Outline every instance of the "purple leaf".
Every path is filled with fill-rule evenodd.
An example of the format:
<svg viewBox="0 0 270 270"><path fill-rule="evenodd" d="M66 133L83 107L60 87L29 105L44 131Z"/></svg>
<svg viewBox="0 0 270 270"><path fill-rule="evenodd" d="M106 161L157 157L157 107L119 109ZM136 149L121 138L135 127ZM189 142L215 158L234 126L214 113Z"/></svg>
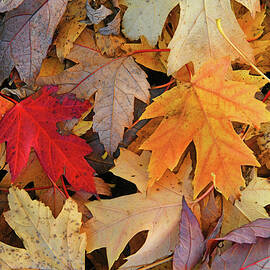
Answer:
<svg viewBox="0 0 270 270"><path fill-rule="evenodd" d="M183 270L181 269L187 270L192 269L199 261L202 257L205 245L204 242L204 238L202 234L201 229L198 222L196 218L188 206L183 195L181 216L180 225L179 239L180 243L176 248L174 253L173 262L173 269L176 270Z"/></svg>
<svg viewBox="0 0 270 270"><path fill-rule="evenodd" d="M214 259L213 264L212 262L212 267L207 269L215 270L230 270L228 269L235 270L270 270L270 239L258 238L256 244L235 244L221 255L217 255ZM206 269L208 268L201 268Z"/></svg>
<svg viewBox="0 0 270 270"><path fill-rule="evenodd" d="M259 237L266 238L270 238L270 219L258 219L237 229L236 229L229 233L224 237L220 238L215 238L215 240L228 240L236 243L243 244L241 243L251 244L256 242L256 238Z"/></svg>

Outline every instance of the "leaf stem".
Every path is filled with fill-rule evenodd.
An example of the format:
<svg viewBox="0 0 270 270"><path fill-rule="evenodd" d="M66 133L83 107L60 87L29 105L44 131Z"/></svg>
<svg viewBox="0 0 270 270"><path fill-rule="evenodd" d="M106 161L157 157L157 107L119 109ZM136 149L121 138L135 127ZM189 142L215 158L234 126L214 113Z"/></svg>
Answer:
<svg viewBox="0 0 270 270"><path fill-rule="evenodd" d="M150 90L158 89L163 88L169 86L175 82L175 80L173 77L169 82L165 84L152 87L151 88Z"/></svg>
<svg viewBox="0 0 270 270"><path fill-rule="evenodd" d="M198 203L199 202L207 196L214 188L214 184L212 183L210 187L208 188L206 192L202 194L199 198L192 202L192 204Z"/></svg>
<svg viewBox="0 0 270 270"><path fill-rule="evenodd" d="M224 32L223 29L221 25L221 20L220 18L216 20L216 24L219 31L224 38L242 57L248 64L262 76L270 83L270 79L260 70L250 61L240 49L235 46Z"/></svg>

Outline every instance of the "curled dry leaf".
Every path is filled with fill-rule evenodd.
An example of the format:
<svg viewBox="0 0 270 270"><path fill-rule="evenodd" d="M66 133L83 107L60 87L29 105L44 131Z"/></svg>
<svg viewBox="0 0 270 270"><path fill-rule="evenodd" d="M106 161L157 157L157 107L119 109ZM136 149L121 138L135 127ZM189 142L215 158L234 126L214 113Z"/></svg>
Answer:
<svg viewBox="0 0 270 270"><path fill-rule="evenodd" d="M12 69L15 67L18 71L22 80L29 84L33 84L36 76L37 76L43 59L47 55L47 50L52 41L52 39L55 29L61 18L65 10L66 6L68 0L26 0L17 8L7 13L6 14L3 20L3 29L0 35L0 57L1 61L0 72L0 83L2 83L4 79L8 77Z"/></svg>
<svg viewBox="0 0 270 270"><path fill-rule="evenodd" d="M99 29L99 32L103 35L119 35L120 33L120 26L121 20L120 9L117 9L115 12L113 20L108 23L107 24L105 27Z"/></svg>
<svg viewBox="0 0 270 270"><path fill-rule="evenodd" d="M86 234L80 234L81 220L81 213L78 212L76 203L71 198L67 199L61 212L56 219L52 215L51 211L43 203L36 201L32 201L26 191L15 188L10 188L10 193L8 197L10 210L4 213L5 219L14 230L19 237L23 239L24 243L25 249L13 247L0 242L0 266L3 267L7 266L13 269L22 268L55 269L60 270L69 269L84 270L84 265L86 238Z"/></svg>
<svg viewBox="0 0 270 270"><path fill-rule="evenodd" d="M112 11L104 6L105 5L101 5L98 9L93 9L90 5L88 0L87 0L86 5L87 16L89 19L89 24L86 20L86 23L91 25L92 24L97 24L101 22L103 20L109 15L113 12Z"/></svg>
<svg viewBox="0 0 270 270"><path fill-rule="evenodd" d="M125 127L131 126L133 121L134 99L137 98L147 103L149 98L149 93L148 89L150 86L146 79L147 75L134 61L132 57L123 57L114 59L106 58L96 51L87 47L75 44L67 58L79 64L76 65L55 76L49 77L39 78L38 83L42 85L49 84L54 84L59 86L59 93L74 93L79 98L89 99L96 92L94 109L95 115L93 119L93 130L98 132L101 141L104 145L107 152L111 154L116 150L119 143L122 139Z"/></svg>

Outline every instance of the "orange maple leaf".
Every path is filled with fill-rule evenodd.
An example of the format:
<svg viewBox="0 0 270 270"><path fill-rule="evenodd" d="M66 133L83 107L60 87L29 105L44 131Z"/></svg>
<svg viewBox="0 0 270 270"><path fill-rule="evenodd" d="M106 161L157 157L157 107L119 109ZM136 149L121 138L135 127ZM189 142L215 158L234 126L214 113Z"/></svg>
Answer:
<svg viewBox="0 0 270 270"><path fill-rule="evenodd" d="M245 145L239 136L235 133L231 121L246 123L258 126L261 122L270 120L270 113L265 110L265 105L254 98L254 93L259 90L256 86L237 81L226 80L225 76L230 64L230 60L227 56L218 60L212 60L206 63L202 67L192 79L190 83L181 83L169 91L156 98L154 102L148 107L141 118L143 119L164 116L162 122L149 139L142 144L141 149L152 150L151 160L149 166L150 180L149 185L151 185L163 175L167 168L173 170L177 164L182 154L192 140L196 146L197 162L193 183L194 187L194 198L212 181L217 189L227 198L231 195L238 196L240 186L246 186L241 173L241 165L259 165L251 150Z"/></svg>

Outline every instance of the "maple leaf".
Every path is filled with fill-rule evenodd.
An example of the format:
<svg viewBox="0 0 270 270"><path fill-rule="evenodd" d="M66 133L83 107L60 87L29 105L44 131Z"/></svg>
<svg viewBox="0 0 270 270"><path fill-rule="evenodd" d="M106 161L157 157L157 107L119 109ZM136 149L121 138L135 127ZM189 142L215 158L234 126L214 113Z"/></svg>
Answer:
<svg viewBox="0 0 270 270"><path fill-rule="evenodd" d="M93 130L99 133L100 140L104 145L107 152L111 154L117 149L118 144L122 139L125 127L131 126L133 120L134 98L140 99L144 102L148 102L149 97L149 93L148 89L150 86L146 79L147 75L143 71L134 61L132 57L127 57L117 58L113 60L105 57L93 49L77 44L76 43L67 58L79 64L72 67L58 75L50 77L39 78L38 83L42 85L47 84L55 84L59 86L59 93L63 93L70 92L76 94L77 97L87 99L96 93L94 110L95 114L93 121Z"/></svg>
<svg viewBox="0 0 270 270"><path fill-rule="evenodd" d="M234 14L231 9L230 0L206 2L203 0L185 0L180 2L181 12L178 26L171 41L168 46L171 50L168 60L168 74L171 74L175 72L184 65L191 61L193 62L195 71L211 58L216 58L229 55L233 60L240 56L221 35L216 25L216 19L221 19L222 27L227 35L234 45L241 49L249 60L254 63L252 50L246 39L242 30L238 24Z"/></svg>
<svg viewBox="0 0 270 270"><path fill-rule="evenodd" d="M33 202L26 191L15 188L10 188L8 197L10 210L4 213L5 219L14 230L19 237L23 239L25 249L13 247L1 242L0 243L0 265L1 269L35 268L42 269L56 269L60 270L65 269L84 269L84 264L86 240L86 235L79 232L81 224L81 218L82 214L78 212L76 203L71 198L67 199L61 212L56 219L52 215L51 211L42 203L35 200Z"/></svg>
<svg viewBox="0 0 270 270"><path fill-rule="evenodd" d="M150 185L161 177L167 168L173 170L182 154L192 140L195 144L197 156L197 163L194 180L194 194L195 198L212 180L217 189L227 198L231 195L235 196L239 195L239 187L246 185L240 170L242 164L260 166L250 150L233 130L231 121L242 122L259 126L260 122L267 121L270 115L265 109L265 105L254 98L257 87L240 82L225 80L225 74L230 64L229 58L222 58L218 60L212 60L205 64L192 79L190 83L181 84L155 99L154 103L147 107L141 118L142 119L165 116L162 122L149 139L142 144L141 149L152 150L152 155L149 167L151 180Z"/></svg>
<svg viewBox="0 0 270 270"><path fill-rule="evenodd" d="M93 218L86 222L81 230L87 233L87 253L102 247L106 247L109 266L110 268L130 239L137 233L144 230L149 230L146 241L138 252L128 257L128 262L121 267L128 268L151 263L157 259L169 255L175 247L176 243L175 241L178 233L178 224L180 217L179 213L181 209L182 189L180 182L187 180L191 171L191 162L190 158L186 158L182 166L182 172L178 179L169 169L160 181L150 188L147 193L138 193L109 200L102 200L98 202L90 202L86 204L93 215ZM130 166L132 170L137 170L136 166L132 160ZM141 163L145 174L147 165ZM140 185L142 187L142 179L139 179ZM147 187L147 177L144 186ZM135 162L139 161L134 158ZM145 160L144 157L141 161Z"/></svg>
<svg viewBox="0 0 270 270"><path fill-rule="evenodd" d="M267 262L269 262L269 255L270 231L269 229L270 219L259 219L230 232L222 238L215 238L219 232L222 220L221 217L213 232L205 240L201 232L200 226L196 218L183 199L180 225L179 244L176 248L174 255L173 263L174 269L181 270L192 269L202 258L206 258L203 263L198 269L202 270L213 269L211 270L224 269L245 269L252 265L262 266ZM231 241L235 243L232 247L220 255L215 251L219 242L224 240ZM210 268L208 264L210 254L217 254L213 260ZM264 268L255 268L259 270Z"/></svg>
<svg viewBox="0 0 270 270"><path fill-rule="evenodd" d="M2 83L4 79L8 77L13 67L16 67L23 81L29 84L33 83L35 78L37 75L41 66L42 60L46 56L47 50L52 40L55 29L63 14L68 0L25 0L19 7L7 13L6 14L2 22L3 26L0 36L0 58L2 64L0 68L0 83Z"/></svg>
<svg viewBox="0 0 270 270"><path fill-rule="evenodd" d="M0 142L7 141L7 161L10 166L12 177L13 182L25 166L26 166L32 146L34 148L42 166L52 181L56 182L63 173L72 185L77 189L85 189L86 191L95 192L92 176L94 171L83 157L90 153L91 149L85 141L74 135L64 136L60 135L57 131L56 125L57 121L79 117L82 112L87 110L88 102L81 103L81 102L68 96L63 97L62 100L56 99L50 95L59 88L47 86L41 89L38 97L30 97L17 104L3 117L0 123Z"/></svg>
<svg viewBox="0 0 270 270"><path fill-rule="evenodd" d="M248 43L243 32L238 24L230 4L229 0L220 1L216 0L209 2L202 0L169 0L149 1L125 0L124 2L128 7L123 18L123 33L131 40L137 39L143 34L152 46L156 44L168 14L178 3L181 9L178 26L171 41L168 46L171 50L168 60L168 74L172 74L178 70L184 65L192 61L196 71L205 62L212 57L220 57L229 55L234 59L239 57L238 53L229 45L219 32L216 23L216 19L220 18L225 32L232 42L244 52L247 57L253 62L254 61L251 47Z"/></svg>

